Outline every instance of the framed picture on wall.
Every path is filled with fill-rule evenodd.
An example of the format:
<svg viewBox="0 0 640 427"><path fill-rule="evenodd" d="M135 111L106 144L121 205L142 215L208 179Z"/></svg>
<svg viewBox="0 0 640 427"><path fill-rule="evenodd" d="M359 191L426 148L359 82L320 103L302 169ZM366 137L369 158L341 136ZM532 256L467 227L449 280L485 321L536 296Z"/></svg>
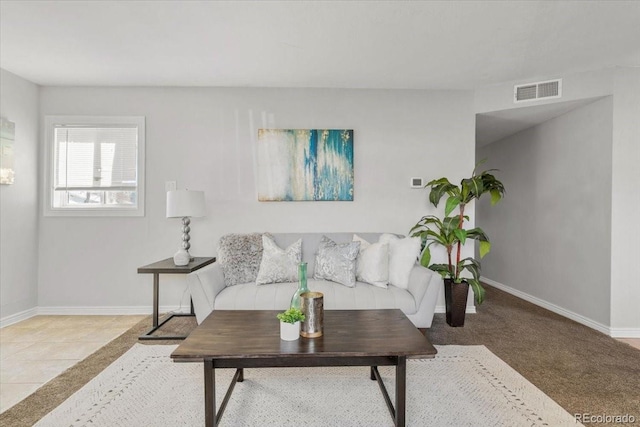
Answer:
<svg viewBox="0 0 640 427"><path fill-rule="evenodd" d="M353 201L354 174L353 143L353 130L332 129L328 130L302 129L258 129L258 201Z"/></svg>
<svg viewBox="0 0 640 427"><path fill-rule="evenodd" d="M15 175L14 164L14 151L15 129L15 123L12 122L4 118L0 118L0 184L13 184Z"/></svg>

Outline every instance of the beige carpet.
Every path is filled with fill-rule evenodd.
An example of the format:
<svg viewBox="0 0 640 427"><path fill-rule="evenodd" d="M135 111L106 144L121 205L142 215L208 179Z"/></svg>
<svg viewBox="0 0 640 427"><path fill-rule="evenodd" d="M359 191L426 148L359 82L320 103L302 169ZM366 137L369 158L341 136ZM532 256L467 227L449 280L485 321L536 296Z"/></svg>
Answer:
<svg viewBox="0 0 640 427"><path fill-rule="evenodd" d="M483 346L439 346L435 359L407 360L407 402L406 417L408 426L471 426L475 427L504 426L518 427L579 425L572 416ZM198 426L204 424L203 371L201 363L174 363L169 356L176 346L152 346L136 345L79 391L39 422L35 427L81 426L114 427L163 426ZM279 368L245 369L245 381L236 386L221 422L221 427L296 426L321 427L392 426L393 422L376 382L370 380L368 367L328 367L324 368ZM218 406L233 375L234 369L217 370ZM380 367L380 371L390 394L394 395L394 368Z"/></svg>
<svg viewBox="0 0 640 427"><path fill-rule="evenodd" d="M640 351L592 329L520 299L487 285L487 301L477 308L477 314L467 315L464 328L452 328L447 326L443 315L436 315L434 322L427 335L433 344L484 345L572 414L584 414L631 415L635 417L635 425L640 425Z"/></svg>

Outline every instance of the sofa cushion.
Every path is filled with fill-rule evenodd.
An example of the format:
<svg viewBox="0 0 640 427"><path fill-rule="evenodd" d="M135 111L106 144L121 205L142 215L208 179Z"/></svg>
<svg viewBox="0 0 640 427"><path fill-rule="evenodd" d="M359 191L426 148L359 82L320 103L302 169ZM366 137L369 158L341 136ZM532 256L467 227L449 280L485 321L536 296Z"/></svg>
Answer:
<svg viewBox="0 0 640 427"><path fill-rule="evenodd" d="M416 262L420 252L421 241L419 237L408 237L401 239L394 235L390 234L384 234L380 236L379 242L389 244L389 283L400 288L407 289L409 282L409 277L412 269Z"/></svg>
<svg viewBox="0 0 640 427"><path fill-rule="evenodd" d="M221 265L224 276L225 285L229 286L241 283L255 282L259 269L263 251L262 240L262 233L252 233L250 234L228 234L220 238L217 258L217 262Z"/></svg>
<svg viewBox="0 0 640 427"><path fill-rule="evenodd" d="M383 288L387 288L389 273L389 245L381 243L370 243L356 234L354 234L353 241L360 241L360 250L356 261L356 280L371 284Z"/></svg>
<svg viewBox="0 0 640 427"><path fill-rule="evenodd" d="M391 285L384 289L360 282L356 282L354 287L350 288L335 282L311 279L308 284L310 290L323 293L324 308L328 310L339 309L401 309L405 314L410 315L417 312L416 300L408 291ZM221 310L284 310L289 307L291 296L297 288L297 283L278 283L265 286L259 286L254 283L247 283L225 288L216 297L214 304L214 309Z"/></svg>
<svg viewBox="0 0 640 427"><path fill-rule="evenodd" d="M302 258L302 239L298 240L285 249L280 248L275 242L271 236L264 234L262 238L263 250L262 258L256 280L256 284L260 285L263 284L285 282L292 282L298 280L298 267Z"/></svg>
<svg viewBox="0 0 640 427"><path fill-rule="evenodd" d="M351 242L338 244L324 235L318 247L316 255L314 277L316 279L324 279L339 283L349 287L354 287L356 280L356 260L360 246L360 242Z"/></svg>

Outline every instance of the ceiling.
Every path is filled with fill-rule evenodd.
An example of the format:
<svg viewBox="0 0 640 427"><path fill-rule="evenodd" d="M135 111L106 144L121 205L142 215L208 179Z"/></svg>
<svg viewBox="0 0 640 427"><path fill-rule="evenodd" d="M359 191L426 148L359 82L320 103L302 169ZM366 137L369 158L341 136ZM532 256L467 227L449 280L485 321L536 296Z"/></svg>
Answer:
<svg viewBox="0 0 640 427"><path fill-rule="evenodd" d="M476 146L483 146L502 139L539 124L595 101L601 98L587 98L578 100L541 105L530 106L523 108L512 109L479 114L476 115Z"/></svg>
<svg viewBox="0 0 640 427"><path fill-rule="evenodd" d="M0 67L40 85L108 86L175 86L454 89L470 90L484 86L512 81L526 81L615 66L640 66L640 1L246 1L0 1ZM532 108L522 108L520 112L489 115L479 119L482 141L494 138L500 127L512 128Z"/></svg>

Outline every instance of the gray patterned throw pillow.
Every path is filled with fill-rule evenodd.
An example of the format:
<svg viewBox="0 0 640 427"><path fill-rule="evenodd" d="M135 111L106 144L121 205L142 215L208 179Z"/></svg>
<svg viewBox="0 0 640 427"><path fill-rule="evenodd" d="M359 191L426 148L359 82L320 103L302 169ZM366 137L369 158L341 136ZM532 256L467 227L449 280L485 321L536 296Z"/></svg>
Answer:
<svg viewBox="0 0 640 427"><path fill-rule="evenodd" d="M221 266L224 275L225 285L230 286L238 284L255 282L259 269L263 251L262 240L262 233L252 233L250 234L229 234L221 237L218 250L217 261Z"/></svg>
<svg viewBox="0 0 640 427"><path fill-rule="evenodd" d="M256 281L257 285L272 283L295 282L298 280L298 266L301 261L302 255L302 238L298 240L285 249L281 249L269 234L262 237L263 249L262 259Z"/></svg>
<svg viewBox="0 0 640 427"><path fill-rule="evenodd" d="M356 280L356 261L360 246L360 242L356 241L342 244L338 244L325 236L323 236L319 245L318 252L316 253L314 279L324 279L339 283L349 287L354 287Z"/></svg>

